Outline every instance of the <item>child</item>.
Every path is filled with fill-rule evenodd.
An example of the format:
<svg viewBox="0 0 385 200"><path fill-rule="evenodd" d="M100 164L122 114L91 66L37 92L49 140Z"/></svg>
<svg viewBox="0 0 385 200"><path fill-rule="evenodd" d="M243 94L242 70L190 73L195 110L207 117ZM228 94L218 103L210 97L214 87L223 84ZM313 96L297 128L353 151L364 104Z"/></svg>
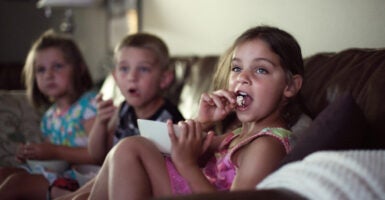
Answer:
<svg viewBox="0 0 385 200"><path fill-rule="evenodd" d="M169 55L167 46L161 39L154 35L143 33L126 36L115 49L115 57L116 65L112 74L125 100L121 105L119 110L118 119L113 117L115 110L112 100L102 101L102 94L97 97L98 107L98 114L96 118L96 122L92 129L92 133L90 139L89 151L94 158L101 163L110 149L121 139L128 136L139 135L137 119L147 119L159 121L165 121L171 118L175 123L184 119L178 109L168 100L162 96L163 91L168 87L173 80L174 76L173 72L169 68Z"/></svg>
<svg viewBox="0 0 385 200"><path fill-rule="evenodd" d="M64 160L71 164L80 164L95 163L87 151L88 133L90 130L96 114L96 105L93 100L97 93L89 92L93 85L91 77L86 64L80 51L75 42L70 38L66 36L57 34L51 31L47 31L32 46L26 60L23 73L25 81L28 98L35 107L40 109L50 105L49 109L45 112L41 122L41 130L45 141L41 143L28 143L19 147L17 154L17 158L22 161L31 160ZM0 170L1 183L0 190L0 196L4 199L44 199L47 195L47 188L61 175L47 170L42 167L33 170L24 164L24 168L4 168Z"/></svg>
<svg viewBox="0 0 385 200"><path fill-rule="evenodd" d="M168 100L162 96L163 91L169 86L173 79L173 72L169 67L169 55L167 46L161 39L154 35L146 33L139 33L127 36L118 45L115 50L115 57L116 65L112 73L115 80L125 100L120 106L118 115L112 101L113 100L102 100L102 95L97 96L98 108L98 114L90 135L90 144L88 147L90 153L96 160L102 163L109 150L122 138L139 134L137 119L147 119L165 122L170 119L175 123L184 119L178 109ZM83 195L87 196L93 184L93 179L84 186L74 193L62 197L61 199L70 199L74 197Z"/></svg>
<svg viewBox="0 0 385 200"><path fill-rule="evenodd" d="M153 196L157 197L161 196L183 194L208 192L218 190L237 190L254 189L255 185L276 168L281 160L290 149L289 138L290 132L284 117L285 108L301 88L303 69L301 50L295 39L289 34L279 29L272 27L261 26L249 29L234 42L231 65L221 69L228 71L228 82L227 89L218 90L210 94L203 94L200 101L199 113L196 120L189 120L178 123L182 130L177 138L169 120L168 124L170 137L172 144L171 157L163 156L151 142L141 137L135 137L127 138L119 143L107 157L98 175L90 196L93 199L147 199ZM212 130L206 135L202 135L202 131L214 122L220 120L234 110L242 124L241 128L229 133L214 137ZM210 152L214 150L215 154L205 165L202 170L199 165L198 159L206 149Z"/></svg>

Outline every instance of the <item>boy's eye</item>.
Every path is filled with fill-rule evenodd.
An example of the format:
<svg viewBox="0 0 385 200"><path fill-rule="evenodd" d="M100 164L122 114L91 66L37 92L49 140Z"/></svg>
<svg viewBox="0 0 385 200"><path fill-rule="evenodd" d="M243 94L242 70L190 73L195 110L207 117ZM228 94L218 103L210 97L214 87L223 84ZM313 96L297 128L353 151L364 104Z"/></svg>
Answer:
<svg viewBox="0 0 385 200"><path fill-rule="evenodd" d="M128 72L129 71L129 67L125 66L120 66L118 67L119 71L124 72Z"/></svg>
<svg viewBox="0 0 385 200"><path fill-rule="evenodd" d="M139 71L142 72L146 73L150 71L150 68L145 66L141 66L140 68L139 66Z"/></svg>

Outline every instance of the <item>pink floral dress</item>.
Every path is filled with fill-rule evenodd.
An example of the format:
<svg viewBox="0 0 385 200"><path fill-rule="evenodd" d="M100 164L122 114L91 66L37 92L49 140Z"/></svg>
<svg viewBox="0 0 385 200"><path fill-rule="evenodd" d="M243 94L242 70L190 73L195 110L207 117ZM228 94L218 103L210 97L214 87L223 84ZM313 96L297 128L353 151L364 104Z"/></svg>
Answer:
<svg viewBox="0 0 385 200"><path fill-rule="evenodd" d="M213 156L202 170L209 182L213 184L218 190L229 190L236 174L236 163L233 163L231 158L232 158L233 153L251 142L257 138L261 136L271 136L279 140L285 148L287 154L291 149L289 139L291 132L288 130L281 128L265 128L256 134L251 136L245 140L230 149L229 146L233 140L239 136L240 129L236 130L227 136L222 142L220 146L220 151ZM170 179L173 192L176 195L187 194L191 194L191 189L189 186L187 181L180 175L175 167L172 162L170 157L165 157Z"/></svg>

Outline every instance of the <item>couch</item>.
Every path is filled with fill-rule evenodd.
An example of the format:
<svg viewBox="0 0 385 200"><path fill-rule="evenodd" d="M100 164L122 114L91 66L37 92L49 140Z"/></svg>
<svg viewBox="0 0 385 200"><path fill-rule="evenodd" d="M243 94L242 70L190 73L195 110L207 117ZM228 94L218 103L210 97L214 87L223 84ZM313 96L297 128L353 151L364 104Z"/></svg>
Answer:
<svg viewBox="0 0 385 200"><path fill-rule="evenodd" d="M303 158L312 152L323 150L338 150L360 148L385 149L385 108L383 104L385 100L385 49L362 49L354 48L339 52L319 53L304 59L305 63L305 79L304 86L301 92L302 100L305 109L304 113L315 121L306 129L299 129L295 134L297 138L293 153L288 155L281 165ZM39 120L41 113L30 107L26 100L24 90L18 91L0 90L0 166L15 165L14 154L18 142L39 141ZM171 64L175 67L175 81L170 89L166 92L166 96L176 103L186 118L193 116L192 109L198 101L189 102L190 99L198 99L201 92L210 90L211 75L219 56L196 56L174 57ZM348 106L333 106L339 108L344 108L344 110L337 110L334 114L327 113L322 115L323 119L317 119L321 113L339 97L347 93L351 94L357 106L356 112L352 112ZM355 117L357 112L361 113L361 118ZM111 87L107 87L107 91L115 91ZM343 114L338 118L334 117L339 113ZM355 134L349 135L349 131ZM325 118L329 120L325 123ZM329 126L337 126L332 128Z"/></svg>

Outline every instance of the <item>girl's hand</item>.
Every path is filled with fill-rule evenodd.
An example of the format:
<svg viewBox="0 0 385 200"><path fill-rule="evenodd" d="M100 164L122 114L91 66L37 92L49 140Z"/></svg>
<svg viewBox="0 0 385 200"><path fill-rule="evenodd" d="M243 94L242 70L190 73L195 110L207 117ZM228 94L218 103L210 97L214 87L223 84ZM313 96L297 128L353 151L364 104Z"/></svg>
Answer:
<svg viewBox="0 0 385 200"><path fill-rule="evenodd" d="M102 123L107 124L114 114L116 109L116 106L114 106L113 101L112 99L107 100L103 100L102 97L103 96L102 94L98 94L95 99L97 104L97 115L95 121L97 123Z"/></svg>
<svg viewBox="0 0 385 200"><path fill-rule="evenodd" d="M178 169L185 169L185 166L193 166L198 164L198 158L206 151L212 140L214 133L210 131L207 135L202 132L201 124L192 120L182 121L177 124L182 128L180 134L176 137L172 122L170 119L167 123L171 142L172 146L171 153L171 157L174 163Z"/></svg>
<svg viewBox="0 0 385 200"><path fill-rule="evenodd" d="M16 152L15 156L16 154L16 160L23 163L24 161L25 163L26 158L24 156L24 146L26 145L22 144L19 144L17 148Z"/></svg>
<svg viewBox="0 0 385 200"><path fill-rule="evenodd" d="M199 109L197 120L201 122L201 123L208 124L222 120L235 108L236 104L236 96L234 93L227 90L219 90L212 93L203 93L200 100Z"/></svg>
<svg viewBox="0 0 385 200"><path fill-rule="evenodd" d="M37 160L49 160L54 159L54 157L55 145L54 145L50 143L30 143L22 146L20 150L21 156L23 158L26 160L26 159Z"/></svg>

